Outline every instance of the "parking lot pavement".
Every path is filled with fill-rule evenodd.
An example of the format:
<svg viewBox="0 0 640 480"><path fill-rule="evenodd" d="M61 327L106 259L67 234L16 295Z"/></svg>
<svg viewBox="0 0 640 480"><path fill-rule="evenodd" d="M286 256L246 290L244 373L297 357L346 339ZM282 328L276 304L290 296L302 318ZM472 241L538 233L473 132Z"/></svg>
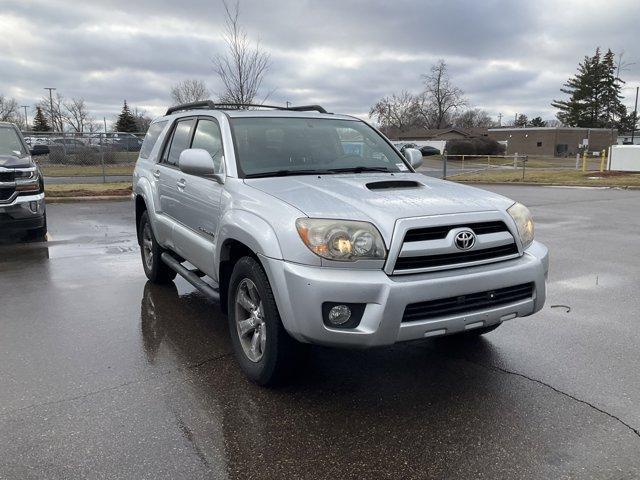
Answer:
<svg viewBox="0 0 640 480"><path fill-rule="evenodd" d="M0 478L543 478L640 478L640 385L638 367L640 292L639 217L640 191L529 187L491 187L530 206L537 221L537 238L549 245L552 262L547 306L533 318L512 320L476 343L441 339L362 351L314 348L302 375L289 386L269 391L247 383L232 359L226 321L217 308L180 279L167 288L148 284L142 272L134 232L131 202L49 205L50 243L0 247Z"/></svg>

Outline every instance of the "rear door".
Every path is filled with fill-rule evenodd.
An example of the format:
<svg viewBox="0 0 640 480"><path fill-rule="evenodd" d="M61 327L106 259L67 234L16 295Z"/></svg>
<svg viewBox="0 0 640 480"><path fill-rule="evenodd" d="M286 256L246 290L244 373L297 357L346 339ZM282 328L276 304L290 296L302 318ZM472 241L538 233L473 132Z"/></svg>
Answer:
<svg viewBox="0 0 640 480"><path fill-rule="evenodd" d="M214 162L215 172L221 177L189 175L182 173L179 179L180 215L181 225L174 230L174 239L177 252L186 258L193 264L215 279L214 258L217 232L219 223L222 188L220 181L224 173L223 145L221 131L217 121L210 117L199 117L195 126L191 144L191 148L204 149L210 154Z"/></svg>
<svg viewBox="0 0 640 480"><path fill-rule="evenodd" d="M178 161L181 152L189 147L195 122L195 118L187 118L176 121L169 139L165 146L163 153L154 175L158 182L159 190L160 209L164 215L175 222L183 222L183 210L181 206L181 195L179 183L183 176L178 167Z"/></svg>

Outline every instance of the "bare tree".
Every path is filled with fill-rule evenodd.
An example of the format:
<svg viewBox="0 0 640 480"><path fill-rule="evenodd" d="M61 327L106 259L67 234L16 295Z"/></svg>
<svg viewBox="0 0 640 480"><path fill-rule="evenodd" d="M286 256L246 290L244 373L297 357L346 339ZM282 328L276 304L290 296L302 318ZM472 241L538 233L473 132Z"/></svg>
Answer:
<svg viewBox="0 0 640 480"><path fill-rule="evenodd" d="M496 126L496 123L486 111L479 108L471 108L464 111L454 117L454 125L461 128L487 128Z"/></svg>
<svg viewBox="0 0 640 480"><path fill-rule="evenodd" d="M89 113L83 98L74 98L62 102L62 110L61 114L64 122L74 131L80 133L84 132L85 130L89 130L90 124L94 122Z"/></svg>
<svg viewBox="0 0 640 480"><path fill-rule="evenodd" d="M232 6L223 0L226 15L224 41L227 48L226 54L222 55L218 54L212 59L214 70L223 84L223 90L219 95L219 101L224 102L244 105L253 103L261 87L264 77L270 66L270 55L263 50L259 42L252 43L239 22L239 0Z"/></svg>
<svg viewBox="0 0 640 480"><path fill-rule="evenodd" d="M183 104L209 99L210 93L203 80L195 79L186 79L172 86L170 94L175 105Z"/></svg>
<svg viewBox="0 0 640 480"><path fill-rule="evenodd" d="M143 132L147 132L152 121L152 119L145 110L139 110L138 108L134 108L133 114L136 122L137 131L141 133Z"/></svg>
<svg viewBox="0 0 640 480"><path fill-rule="evenodd" d="M447 71L447 66L445 61L441 59L434 65L433 65L429 74L423 76L424 85L425 89L420 98L421 107L420 111L426 125L430 128L443 128L448 126L459 109L466 106L467 102L461 89L452 84Z"/></svg>
<svg viewBox="0 0 640 480"><path fill-rule="evenodd" d="M43 97L35 107L40 107L49 122L51 122L52 130L58 132L62 132L64 129L64 118L62 112L64 102L64 98L61 94L57 93L51 99L48 95Z"/></svg>
<svg viewBox="0 0 640 480"><path fill-rule="evenodd" d="M0 93L0 121L16 123L15 122L20 119L19 108L17 101L15 99L6 97Z"/></svg>
<svg viewBox="0 0 640 480"><path fill-rule="evenodd" d="M399 134L404 132L409 128L415 126L418 122L418 105L416 97L408 91L403 91L398 94L393 94L390 96L384 97L377 102L370 110L369 117L373 119L385 130L397 130Z"/></svg>

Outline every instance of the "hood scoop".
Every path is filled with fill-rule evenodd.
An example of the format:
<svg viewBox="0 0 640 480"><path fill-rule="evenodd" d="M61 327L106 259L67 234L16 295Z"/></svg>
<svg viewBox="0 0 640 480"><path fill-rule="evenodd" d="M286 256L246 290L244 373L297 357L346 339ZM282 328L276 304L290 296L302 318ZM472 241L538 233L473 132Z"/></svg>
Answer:
<svg viewBox="0 0 640 480"><path fill-rule="evenodd" d="M380 181L368 183L366 185L367 188L372 191L386 190L409 189L421 188L424 185L416 181L404 180L393 180L389 181Z"/></svg>

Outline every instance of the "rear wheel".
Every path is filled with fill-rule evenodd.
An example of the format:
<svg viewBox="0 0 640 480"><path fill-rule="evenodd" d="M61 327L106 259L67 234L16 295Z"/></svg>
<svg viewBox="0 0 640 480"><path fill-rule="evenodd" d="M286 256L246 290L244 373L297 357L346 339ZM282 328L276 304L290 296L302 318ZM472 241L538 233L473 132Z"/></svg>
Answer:
<svg viewBox="0 0 640 480"><path fill-rule="evenodd" d="M176 276L176 272L168 267L161 259L161 254L165 251L156 241L149 219L148 212L145 210L141 216L139 225L141 254L144 271L148 279L152 282L158 284L164 284L172 281Z"/></svg>
<svg viewBox="0 0 640 480"><path fill-rule="evenodd" d="M288 335L282 324L269 281L263 269L256 259L248 256L241 258L234 267L228 292L229 329L236 359L244 373L254 382L261 385L268 385L278 383L290 376L299 361L303 346Z"/></svg>

